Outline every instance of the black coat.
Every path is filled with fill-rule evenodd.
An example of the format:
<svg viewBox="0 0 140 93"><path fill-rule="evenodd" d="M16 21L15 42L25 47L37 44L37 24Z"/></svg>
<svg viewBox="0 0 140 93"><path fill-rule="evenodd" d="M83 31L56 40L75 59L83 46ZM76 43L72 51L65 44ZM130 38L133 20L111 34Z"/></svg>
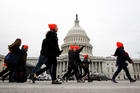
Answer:
<svg viewBox="0 0 140 93"><path fill-rule="evenodd" d="M22 50L21 50L18 45L16 45L12 47L11 48L12 51L8 61L8 64L18 64L16 65L20 64L21 58L24 54L26 52Z"/></svg>
<svg viewBox="0 0 140 93"><path fill-rule="evenodd" d="M68 52L68 56L69 62L68 60L69 64L70 65L74 65L74 53L73 55L74 51L73 50L69 50Z"/></svg>
<svg viewBox="0 0 140 93"><path fill-rule="evenodd" d="M129 56L127 53L126 55L126 53L123 48L124 47L119 47L121 48L117 48L115 52L114 56L117 56L117 62L116 60L117 65L120 65L125 64L126 61L131 62L132 62L132 61Z"/></svg>
<svg viewBox="0 0 140 93"><path fill-rule="evenodd" d="M18 45L16 45L12 47L12 53L17 55L21 57L23 55L25 51L20 49Z"/></svg>
<svg viewBox="0 0 140 93"><path fill-rule="evenodd" d="M90 63L87 58L84 58L83 62L81 63L84 64L84 67L89 68L89 65Z"/></svg>
<svg viewBox="0 0 140 93"><path fill-rule="evenodd" d="M52 30L48 31L48 32L46 36L46 42L45 40L46 44L46 46L45 44L46 48L45 50L46 54L44 54L48 57L58 57L61 53L60 48L59 50L58 42L57 33L55 31Z"/></svg>
<svg viewBox="0 0 140 93"><path fill-rule="evenodd" d="M73 56L74 54L74 62L78 63L76 64L81 64L80 53L83 49L84 47L83 45L81 48L75 51L74 52Z"/></svg>

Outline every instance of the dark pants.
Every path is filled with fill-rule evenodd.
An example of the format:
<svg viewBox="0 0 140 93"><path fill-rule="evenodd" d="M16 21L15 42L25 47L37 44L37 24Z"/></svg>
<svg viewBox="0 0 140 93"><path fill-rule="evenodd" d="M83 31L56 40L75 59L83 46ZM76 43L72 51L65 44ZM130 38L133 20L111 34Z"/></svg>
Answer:
<svg viewBox="0 0 140 93"><path fill-rule="evenodd" d="M53 72L51 72L52 74L51 73L52 80L56 80L56 71L57 65L57 61L56 57L48 57L48 65L44 68L36 72L36 74L37 76L49 69ZM52 67L52 71L51 69Z"/></svg>
<svg viewBox="0 0 140 93"><path fill-rule="evenodd" d="M77 80L79 80L78 69L75 67L77 66L71 65L68 66L68 71L64 74L63 78L67 77L66 78L68 81L69 78L70 77L75 74Z"/></svg>
<svg viewBox="0 0 140 93"><path fill-rule="evenodd" d="M88 75L88 80L90 80L90 75L88 67L83 67L84 72L85 73L81 76L84 77L87 75Z"/></svg>
<svg viewBox="0 0 140 93"><path fill-rule="evenodd" d="M17 65L16 64L12 64L10 65L6 68L6 69L1 72L0 73L0 77L3 76L1 77L6 78L8 75L9 77L9 82L13 82L17 81L17 73L18 69L17 71Z"/></svg>
<svg viewBox="0 0 140 93"><path fill-rule="evenodd" d="M112 79L115 79L119 73L120 73L122 69L124 70L129 80L133 80L132 79L130 75L129 71L126 65L122 64L123 65L118 65L118 68L114 74Z"/></svg>
<svg viewBox="0 0 140 93"><path fill-rule="evenodd" d="M9 70L10 72L10 68L8 66L6 69L1 72L0 73L0 77L7 73Z"/></svg>
<svg viewBox="0 0 140 93"><path fill-rule="evenodd" d="M13 82L17 81L18 77L18 73L17 75L18 71L17 66L18 65L14 64L9 67L10 69L9 78L9 82Z"/></svg>
<svg viewBox="0 0 140 93"><path fill-rule="evenodd" d="M25 82L27 80L26 71L26 65L22 64L21 66L20 64L19 72L20 70L19 75L18 82Z"/></svg>

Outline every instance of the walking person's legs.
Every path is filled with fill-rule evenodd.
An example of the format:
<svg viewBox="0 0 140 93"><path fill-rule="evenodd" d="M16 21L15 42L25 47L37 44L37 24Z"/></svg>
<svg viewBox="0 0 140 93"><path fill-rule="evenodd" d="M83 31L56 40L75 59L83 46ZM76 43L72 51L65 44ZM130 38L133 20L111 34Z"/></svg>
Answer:
<svg viewBox="0 0 140 93"><path fill-rule="evenodd" d="M127 76L130 81L131 82L135 82L137 80L132 79L128 69L127 66L123 66L123 70L124 70Z"/></svg>
<svg viewBox="0 0 140 93"><path fill-rule="evenodd" d="M57 66L57 61L56 57L48 57L48 65L49 69L50 69L52 65L53 70L52 71L52 84L63 84L57 80L56 77L56 72L57 68L56 70Z"/></svg>
<svg viewBox="0 0 140 93"><path fill-rule="evenodd" d="M117 83L119 82L116 82L115 78L116 78L119 73L120 73L123 68L122 66L118 66L118 67L112 78L112 82Z"/></svg>
<svg viewBox="0 0 140 93"><path fill-rule="evenodd" d="M32 73L36 73L41 67L41 66L47 62L49 60L47 58L41 55L40 54L38 62L34 69L33 69Z"/></svg>
<svg viewBox="0 0 140 93"><path fill-rule="evenodd" d="M7 66L7 68L1 72L0 73L0 78L2 76L10 70Z"/></svg>
<svg viewBox="0 0 140 93"><path fill-rule="evenodd" d="M48 62L48 58L45 57L41 55L40 54L38 62L36 66L33 70L32 73L31 73L29 78L33 81L34 84L35 82L35 78L37 77L36 73L38 72L42 65L47 63Z"/></svg>

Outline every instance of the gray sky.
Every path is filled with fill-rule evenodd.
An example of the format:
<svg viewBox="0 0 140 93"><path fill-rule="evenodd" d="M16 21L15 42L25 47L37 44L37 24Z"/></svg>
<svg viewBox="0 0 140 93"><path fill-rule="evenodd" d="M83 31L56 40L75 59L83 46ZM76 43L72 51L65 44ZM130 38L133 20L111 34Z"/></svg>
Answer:
<svg viewBox="0 0 140 93"><path fill-rule="evenodd" d="M126 50L130 55L132 57L140 57L140 52L139 55L140 49L140 42L139 44L140 38L140 0L0 0L0 54L7 54L8 50L7 48L9 44L11 44L16 38L20 38L22 39L22 43L25 44L29 45L29 47L28 56L37 57L39 56L41 47L42 40L44 37L46 32L49 30L48 25L50 23L55 23L59 26L59 30L58 34L59 42L60 47L63 43L63 40L66 35L67 34L69 29L73 27L76 13L79 15L80 25L86 32L89 37L91 40L90 42L93 46L93 55L96 56L109 56L114 53L114 52L116 48L116 42L118 41L123 42Z"/></svg>

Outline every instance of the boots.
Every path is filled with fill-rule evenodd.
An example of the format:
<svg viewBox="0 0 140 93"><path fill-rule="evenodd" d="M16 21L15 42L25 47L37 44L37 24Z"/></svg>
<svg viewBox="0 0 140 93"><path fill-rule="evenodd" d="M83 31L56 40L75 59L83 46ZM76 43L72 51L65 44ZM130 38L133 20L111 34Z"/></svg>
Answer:
<svg viewBox="0 0 140 93"><path fill-rule="evenodd" d="M131 78L130 83L133 83L137 81L133 79L132 79Z"/></svg>
<svg viewBox="0 0 140 93"><path fill-rule="evenodd" d="M114 83L119 83L114 79L110 80Z"/></svg>

